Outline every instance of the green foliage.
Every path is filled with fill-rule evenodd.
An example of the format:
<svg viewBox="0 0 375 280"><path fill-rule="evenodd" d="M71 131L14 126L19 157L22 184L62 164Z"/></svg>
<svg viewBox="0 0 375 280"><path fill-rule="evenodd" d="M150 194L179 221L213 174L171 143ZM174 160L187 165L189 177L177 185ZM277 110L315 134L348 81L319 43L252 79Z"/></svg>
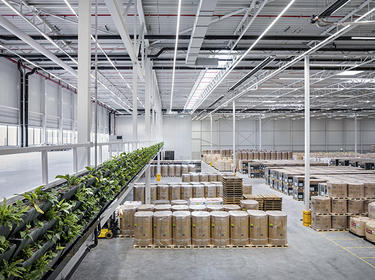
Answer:
<svg viewBox="0 0 375 280"><path fill-rule="evenodd" d="M23 260L22 259L9 263L5 260L3 258L0 272L0 280L5 279L7 279L11 277L21 277L23 272L26 271L25 268L17 265L23 262Z"/></svg>
<svg viewBox="0 0 375 280"><path fill-rule="evenodd" d="M75 176L72 176L68 174L64 175L57 175L56 178L63 179L65 179L68 186L78 185L80 182L80 178Z"/></svg>
<svg viewBox="0 0 375 280"><path fill-rule="evenodd" d="M4 236L0 236L0 254L2 254L6 252L8 250L9 246L9 242Z"/></svg>
<svg viewBox="0 0 375 280"><path fill-rule="evenodd" d="M12 205L7 205L7 203L5 197L2 203L0 203L0 226L8 226L11 230L13 226L13 224L18 225L22 220L22 218L23 214L27 212L28 208L27 206L21 205L21 203L17 203Z"/></svg>

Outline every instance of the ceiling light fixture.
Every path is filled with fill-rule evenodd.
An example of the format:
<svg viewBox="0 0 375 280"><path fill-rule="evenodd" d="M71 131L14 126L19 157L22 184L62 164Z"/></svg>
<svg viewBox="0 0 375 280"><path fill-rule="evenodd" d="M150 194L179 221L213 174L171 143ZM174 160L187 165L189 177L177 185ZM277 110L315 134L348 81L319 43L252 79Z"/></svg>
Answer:
<svg viewBox="0 0 375 280"><path fill-rule="evenodd" d="M353 40L375 40L375 37L364 37L358 36L354 36L350 38Z"/></svg>
<svg viewBox="0 0 375 280"><path fill-rule="evenodd" d="M347 70L342 72L341 72L336 75L341 76L351 76L359 74L363 72L364 71L351 70Z"/></svg>
<svg viewBox="0 0 375 280"><path fill-rule="evenodd" d="M181 4L182 0L179 0L178 5L177 23L176 26L176 38L174 52L173 64L172 77L171 93L170 98L170 106L169 111L172 111L173 103L174 86L175 82L175 71L176 63L177 51L179 35L180 20L181 8Z"/></svg>

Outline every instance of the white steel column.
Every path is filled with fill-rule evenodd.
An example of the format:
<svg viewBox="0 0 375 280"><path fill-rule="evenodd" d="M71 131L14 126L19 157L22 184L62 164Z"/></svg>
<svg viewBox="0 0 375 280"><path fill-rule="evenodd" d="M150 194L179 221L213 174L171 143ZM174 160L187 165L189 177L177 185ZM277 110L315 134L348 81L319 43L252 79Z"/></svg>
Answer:
<svg viewBox="0 0 375 280"><path fill-rule="evenodd" d="M262 120L260 116L259 119L259 150L262 150Z"/></svg>
<svg viewBox="0 0 375 280"><path fill-rule="evenodd" d="M41 102L42 120L42 136L41 143L45 145L47 144L47 101L46 81L46 80L42 78L40 79L40 83L41 89L40 87L41 93Z"/></svg>
<svg viewBox="0 0 375 280"><path fill-rule="evenodd" d="M305 56L304 64L304 68L305 94L305 147L305 172L304 193L304 197L305 209L309 211L310 205L310 65L309 56Z"/></svg>
<svg viewBox="0 0 375 280"><path fill-rule="evenodd" d="M59 108L60 113L59 124L59 141L57 141L61 144L63 144L63 107L63 99L64 101L63 94L63 90L61 86L58 87L59 103L60 101Z"/></svg>
<svg viewBox="0 0 375 280"><path fill-rule="evenodd" d="M151 73L152 75L151 65L149 60L147 60L145 66L146 66L145 73L145 106L145 135L146 141L149 141L151 137L150 124L150 103L152 86L151 84L152 80ZM148 166L145 171L145 201L146 203L150 203L151 199L150 194L150 167Z"/></svg>
<svg viewBox="0 0 375 280"><path fill-rule="evenodd" d="M91 47L91 37L90 39L91 31L91 0L79 0L78 9L79 18L78 21L78 82L77 105L77 121L78 143L90 143L90 127L91 123L90 108L90 81ZM88 165L90 165L90 148L80 148L78 155L78 168L79 170Z"/></svg>
<svg viewBox="0 0 375 280"><path fill-rule="evenodd" d="M233 172L235 175L236 169L236 137L236 131L235 127L236 123L235 104L235 101L233 101Z"/></svg>
<svg viewBox="0 0 375 280"><path fill-rule="evenodd" d="M354 145L355 157L359 156L358 155L357 153L358 151L357 147L357 143L358 139L357 141L358 136L357 133L358 133L357 129L358 131L357 122L357 116L355 113L354 118Z"/></svg>
<svg viewBox="0 0 375 280"><path fill-rule="evenodd" d="M211 156L212 158L213 150L213 119L211 114L210 117L210 144ZM211 160L212 162L212 159ZM212 163L211 164L212 166Z"/></svg>
<svg viewBox="0 0 375 280"><path fill-rule="evenodd" d="M138 141L138 130L137 121L138 107L137 109L138 102L137 98L138 90L138 75L134 65L133 63L133 79L132 83L133 87L132 98L132 105L133 109L132 113L132 117L133 137L133 141Z"/></svg>

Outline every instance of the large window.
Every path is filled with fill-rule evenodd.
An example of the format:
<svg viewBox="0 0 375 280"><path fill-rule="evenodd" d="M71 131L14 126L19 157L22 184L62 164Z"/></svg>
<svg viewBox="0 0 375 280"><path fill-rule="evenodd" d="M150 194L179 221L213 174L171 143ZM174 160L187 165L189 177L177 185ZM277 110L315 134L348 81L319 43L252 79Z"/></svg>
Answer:
<svg viewBox="0 0 375 280"><path fill-rule="evenodd" d="M7 126L4 125L0 125L0 146L7 146Z"/></svg>
<svg viewBox="0 0 375 280"><path fill-rule="evenodd" d="M16 126L8 126L8 146L17 146L18 144L18 127Z"/></svg>

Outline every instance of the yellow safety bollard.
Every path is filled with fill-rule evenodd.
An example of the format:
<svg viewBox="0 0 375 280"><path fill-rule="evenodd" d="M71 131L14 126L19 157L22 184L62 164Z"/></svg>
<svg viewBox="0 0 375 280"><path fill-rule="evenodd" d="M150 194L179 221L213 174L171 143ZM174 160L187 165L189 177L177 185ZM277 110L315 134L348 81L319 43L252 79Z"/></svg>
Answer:
<svg viewBox="0 0 375 280"><path fill-rule="evenodd" d="M212 166L212 162L210 162L210 166Z"/></svg>
<svg viewBox="0 0 375 280"><path fill-rule="evenodd" d="M161 180L161 174L157 174L157 182L160 182Z"/></svg>
<svg viewBox="0 0 375 280"><path fill-rule="evenodd" d="M303 225L307 227L311 225L311 211L309 210L303 210Z"/></svg>

